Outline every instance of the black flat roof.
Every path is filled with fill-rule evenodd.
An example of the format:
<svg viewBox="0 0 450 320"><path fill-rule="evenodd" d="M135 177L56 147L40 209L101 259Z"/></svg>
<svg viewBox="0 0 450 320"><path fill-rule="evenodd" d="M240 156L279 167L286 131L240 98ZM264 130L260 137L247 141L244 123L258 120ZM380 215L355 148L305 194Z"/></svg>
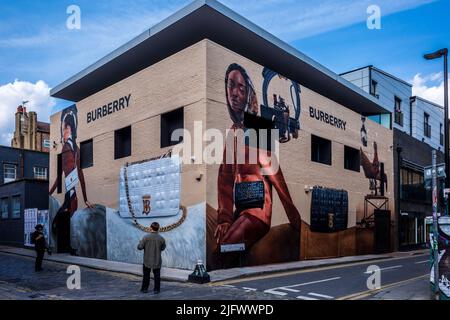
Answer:
<svg viewBox="0 0 450 320"><path fill-rule="evenodd" d="M50 95L54 97L77 102L134 74L204 39L208 39L281 74L320 94L341 104L358 113L369 114L390 113L374 97L313 60L302 53L246 19L215 0L197 0L164 20L98 61L52 89Z"/></svg>

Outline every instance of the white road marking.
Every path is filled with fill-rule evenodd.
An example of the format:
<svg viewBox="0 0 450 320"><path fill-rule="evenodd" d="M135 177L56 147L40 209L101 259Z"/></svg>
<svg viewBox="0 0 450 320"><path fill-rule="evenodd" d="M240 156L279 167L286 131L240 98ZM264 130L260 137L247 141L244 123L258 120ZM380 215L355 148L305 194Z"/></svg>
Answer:
<svg viewBox="0 0 450 320"><path fill-rule="evenodd" d="M235 288L235 286L233 285L223 285L221 286L226 287Z"/></svg>
<svg viewBox="0 0 450 320"><path fill-rule="evenodd" d="M253 292L258 290L255 288L243 287L242 289L246 291L247 292Z"/></svg>
<svg viewBox="0 0 450 320"><path fill-rule="evenodd" d="M381 271L387 270L400 268L404 266L400 265L396 265L398 266L394 266L382 268L378 269ZM367 274L372 274L372 272L371 272L370 272L367 271L363 273Z"/></svg>
<svg viewBox="0 0 450 320"><path fill-rule="evenodd" d="M294 287L303 286L312 284L325 282L330 281L336 280L342 278L340 277L332 277L334 278L322 279L324 280L313 281L305 283L298 284L289 286L287 286L291 288Z"/></svg>
<svg viewBox="0 0 450 320"><path fill-rule="evenodd" d="M298 296L295 298L299 299L304 300L318 300L320 299L304 296Z"/></svg>
<svg viewBox="0 0 450 320"><path fill-rule="evenodd" d="M424 260L426 261L415 262L415 264L419 264L428 263L431 261L429 260Z"/></svg>
<svg viewBox="0 0 450 320"><path fill-rule="evenodd" d="M328 295L313 293L308 293L308 295L309 295L321 298L330 299L334 299L334 297Z"/></svg>
<svg viewBox="0 0 450 320"><path fill-rule="evenodd" d="M271 289L265 290L264 293L267 293L276 295L283 296L287 295L287 293L278 291L276 291L282 288L273 288Z"/></svg>
<svg viewBox="0 0 450 320"><path fill-rule="evenodd" d="M336 280L342 278L340 277L335 277L331 278L304 283L292 285L281 287L271 288L264 291L266 293L282 296L286 296L288 294L285 292L279 291L282 290L292 292L300 292L299 290L293 289L291 288L296 287L303 286L312 284L319 283Z"/></svg>

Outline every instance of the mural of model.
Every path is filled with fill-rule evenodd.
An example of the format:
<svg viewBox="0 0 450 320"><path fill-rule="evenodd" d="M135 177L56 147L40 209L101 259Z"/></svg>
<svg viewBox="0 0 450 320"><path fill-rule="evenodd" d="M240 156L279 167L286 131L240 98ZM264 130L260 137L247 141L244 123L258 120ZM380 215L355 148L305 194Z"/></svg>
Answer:
<svg viewBox="0 0 450 320"><path fill-rule="evenodd" d="M226 153L233 150L224 150L223 162L220 167L218 175L218 194L217 227L214 234L217 244L228 244L245 243L245 249L248 250L269 232L271 225L273 196L272 195L272 186L276 190L292 227L300 234L301 218L299 213L292 200L281 169L269 175L261 175L261 168L270 169L270 151L258 152L258 161L254 164L245 163L241 164L236 164L236 147L234 147L234 164L226 163ZM226 72L225 80L226 102L232 125L229 133L234 141L234 145L242 145L247 160L251 147L237 142L237 129L246 130L244 123L244 113L258 114L258 105L254 87L250 78L244 68L237 64L231 64Z"/></svg>
<svg viewBox="0 0 450 320"><path fill-rule="evenodd" d="M367 177L370 181L370 189L375 191L375 194L377 194L377 180L386 185L386 191L387 189L387 175L381 172L381 166L378 157L378 150L377 143L375 142L373 143L374 153L374 157L372 162L360 147L361 161L361 165L363 169L366 179Z"/></svg>
<svg viewBox="0 0 450 320"><path fill-rule="evenodd" d="M52 227L54 233L56 233L58 245L58 251L71 251L70 240L70 219L78 209L78 200L76 188L80 183L85 204L89 208L93 208L87 197L84 176L80 164L80 151L76 142L77 134L77 110L75 105L64 110L61 115L61 141L63 144L61 157L62 171L64 175L65 189L65 194L64 201L53 220ZM58 176L49 192L50 196L54 193L58 185L58 181L62 178Z"/></svg>

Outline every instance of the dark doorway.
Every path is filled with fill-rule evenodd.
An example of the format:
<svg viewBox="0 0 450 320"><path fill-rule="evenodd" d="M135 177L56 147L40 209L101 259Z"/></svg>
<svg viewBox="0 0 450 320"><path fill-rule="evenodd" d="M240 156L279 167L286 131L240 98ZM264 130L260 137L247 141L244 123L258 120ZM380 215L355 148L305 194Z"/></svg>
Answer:
<svg viewBox="0 0 450 320"><path fill-rule="evenodd" d="M68 210L64 210L59 212L58 213L54 223L56 230L57 252L60 253L71 253L70 238L70 213Z"/></svg>
<svg viewBox="0 0 450 320"><path fill-rule="evenodd" d="M376 209L374 212L375 232L374 236L375 248L375 253L381 254L382 253L387 253L391 251L391 217L390 219L391 214L390 210L380 210Z"/></svg>

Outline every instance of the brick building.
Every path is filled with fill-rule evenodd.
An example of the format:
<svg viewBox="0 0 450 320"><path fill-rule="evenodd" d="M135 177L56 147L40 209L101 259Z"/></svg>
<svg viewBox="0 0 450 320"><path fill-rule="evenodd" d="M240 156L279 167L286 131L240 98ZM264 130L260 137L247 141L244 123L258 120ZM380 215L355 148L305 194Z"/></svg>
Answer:
<svg viewBox="0 0 450 320"><path fill-rule="evenodd" d="M120 261L140 263L141 253L135 249L137 241L148 231L147 227L154 221L161 223L168 246L163 254L165 266L190 269L200 260L205 261L209 269L390 251L394 249L393 236L395 221L393 192L393 131L366 117L389 113L375 98L215 1L206 0L194 2L52 90L51 96L73 101L75 105L51 115L50 186L50 216L58 221L58 231L52 235L60 251L72 250L81 255ZM281 169L262 174L268 165L260 159L254 164L223 163L223 155L229 152L223 145L208 155L212 136L226 137L231 132L269 129L278 134L279 152L272 148L271 164L278 161ZM245 152L256 150L258 156L268 149L262 140L249 140L244 147ZM205 160L205 154L217 159L213 164Z"/></svg>

